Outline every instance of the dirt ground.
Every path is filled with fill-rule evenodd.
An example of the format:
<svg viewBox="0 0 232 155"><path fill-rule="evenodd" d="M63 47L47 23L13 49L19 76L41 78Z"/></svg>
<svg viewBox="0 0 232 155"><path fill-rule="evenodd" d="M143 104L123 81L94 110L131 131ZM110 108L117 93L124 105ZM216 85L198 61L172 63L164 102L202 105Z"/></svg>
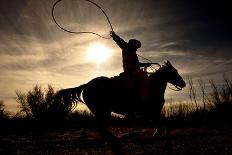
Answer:
<svg viewBox="0 0 232 155"><path fill-rule="evenodd" d="M150 128L112 128L113 133L118 136L123 144L126 155L166 155L170 154L187 155L220 155L232 155L232 128L227 126L225 127L217 127L199 127L177 128L171 130L171 148L168 149L166 145L166 139L161 132L156 134L156 136L152 136L154 129ZM112 153L109 147L101 137L94 129L88 128L71 128L73 129L51 130L38 130L30 131L26 130L14 132L14 130L6 131L1 131L0 136L0 154L3 155L13 154L22 155L35 155L39 154L48 155L52 154L57 155L105 155L111 155Z"/></svg>

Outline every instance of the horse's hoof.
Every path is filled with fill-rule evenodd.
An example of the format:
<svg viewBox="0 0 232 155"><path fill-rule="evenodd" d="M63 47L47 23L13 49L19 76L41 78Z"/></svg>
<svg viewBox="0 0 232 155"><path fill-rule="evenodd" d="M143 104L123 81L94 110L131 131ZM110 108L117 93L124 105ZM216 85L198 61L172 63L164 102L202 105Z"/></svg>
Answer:
<svg viewBox="0 0 232 155"><path fill-rule="evenodd" d="M158 129L156 128L152 136L153 137L155 137L157 135Z"/></svg>

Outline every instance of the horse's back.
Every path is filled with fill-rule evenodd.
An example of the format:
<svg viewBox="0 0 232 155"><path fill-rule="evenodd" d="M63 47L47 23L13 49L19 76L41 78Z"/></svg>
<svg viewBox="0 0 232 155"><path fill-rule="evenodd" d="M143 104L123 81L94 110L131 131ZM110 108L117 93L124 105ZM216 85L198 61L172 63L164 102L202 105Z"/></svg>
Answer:
<svg viewBox="0 0 232 155"><path fill-rule="evenodd" d="M97 77L91 80L87 83L85 88L83 91L82 95L85 103L91 111L95 114L96 111L101 111L99 110L105 109L105 110L109 109L107 106L106 101L106 97L107 99L110 94L109 90L111 87L111 83L109 78L108 77L100 76L102 77Z"/></svg>
<svg viewBox="0 0 232 155"><path fill-rule="evenodd" d="M100 97L103 96L106 92L107 94L107 87L110 87L110 79L108 77L100 76L102 77L97 77L93 79L86 84L86 87L84 91L83 92L83 96L85 101L92 98L98 99L94 97L102 98Z"/></svg>
<svg viewBox="0 0 232 155"><path fill-rule="evenodd" d="M125 113L129 111L134 111L136 106L136 102L139 99L135 99L139 96L135 95L134 94L134 90L129 88L125 85L124 76L125 75L121 74L119 76L111 77L112 78L104 77L99 77L95 78L88 82L84 91L83 92L83 98L86 104L93 113L95 113L95 111L100 111L102 112L103 110L112 112Z"/></svg>

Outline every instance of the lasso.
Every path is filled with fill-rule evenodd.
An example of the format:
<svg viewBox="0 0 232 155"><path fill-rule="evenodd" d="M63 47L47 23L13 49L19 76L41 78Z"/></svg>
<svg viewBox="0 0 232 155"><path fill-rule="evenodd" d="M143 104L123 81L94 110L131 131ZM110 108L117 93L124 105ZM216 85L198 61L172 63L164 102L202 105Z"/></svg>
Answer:
<svg viewBox="0 0 232 155"><path fill-rule="evenodd" d="M105 39L109 39L112 37L105 37L97 33L89 31L73 31L66 29L59 24L56 20L54 16L54 10L56 6L59 2L63 1L64 0L60 0L56 1L53 5L52 10L52 16L54 21L59 28L66 32L75 34L79 34L86 33L93 34ZM101 10L101 11L105 16L111 28L111 31L113 31L113 28L111 23L107 15L103 9L97 4L89 0L84 0L94 5Z"/></svg>
<svg viewBox="0 0 232 155"><path fill-rule="evenodd" d="M105 39L109 39L112 37L105 37L97 33L89 31L72 31L67 29L63 27L59 24L54 16L54 12L56 5L60 2L64 0L60 0L56 1L53 5L52 10L52 17L56 25L61 29L66 32L76 34L81 34L86 33L93 34ZM99 5L94 2L93 2L90 0L83 0L86 1L94 5L99 9L100 9L102 13L103 13L107 20L110 26L112 32L113 31L114 33L113 27L109 19L109 18L105 12ZM150 64L154 64L159 66L160 67L161 67L160 64L156 63L152 63L151 60L148 59L138 54L137 55L143 59L144 59L150 63ZM153 71L156 70L154 67L150 66L150 67Z"/></svg>

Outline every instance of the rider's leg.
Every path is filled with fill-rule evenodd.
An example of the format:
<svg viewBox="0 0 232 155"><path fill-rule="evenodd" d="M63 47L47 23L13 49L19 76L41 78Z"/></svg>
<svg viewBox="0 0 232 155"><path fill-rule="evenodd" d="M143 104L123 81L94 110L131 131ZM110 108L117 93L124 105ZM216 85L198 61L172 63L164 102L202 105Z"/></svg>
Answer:
<svg viewBox="0 0 232 155"><path fill-rule="evenodd" d="M149 85L150 83L147 75L143 75L143 79L141 85L141 93L142 101L147 101L149 96Z"/></svg>
<svg viewBox="0 0 232 155"><path fill-rule="evenodd" d="M147 73L139 69L135 69L133 72L133 73L139 80L141 85L140 88L140 93L142 101L147 101L149 96L149 87L150 83L148 75L146 74Z"/></svg>

